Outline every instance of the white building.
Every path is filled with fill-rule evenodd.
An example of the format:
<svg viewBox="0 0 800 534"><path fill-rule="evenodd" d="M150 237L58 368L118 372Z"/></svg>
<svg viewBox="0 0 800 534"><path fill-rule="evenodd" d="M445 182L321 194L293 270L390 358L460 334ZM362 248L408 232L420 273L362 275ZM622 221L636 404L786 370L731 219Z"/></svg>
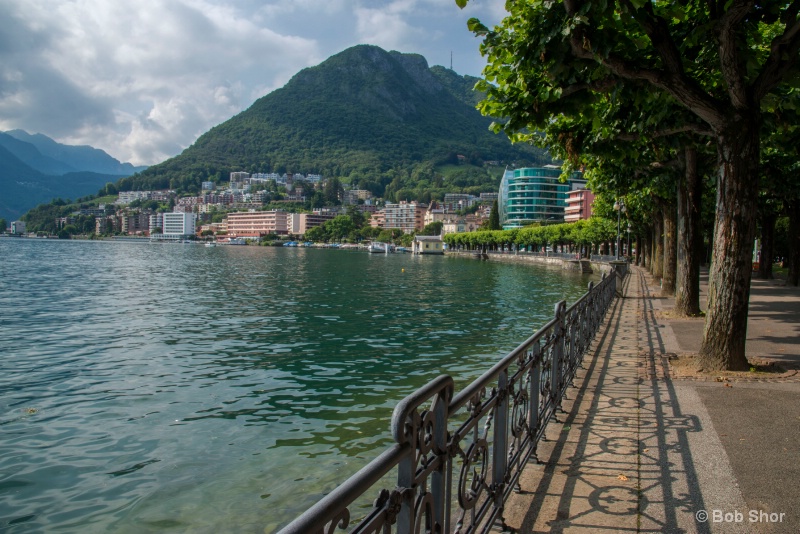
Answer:
<svg viewBox="0 0 800 534"><path fill-rule="evenodd" d="M21 221L13 221L11 224L11 233L16 234L23 235L26 231L26 226L25 222Z"/></svg>
<svg viewBox="0 0 800 534"><path fill-rule="evenodd" d="M159 229L163 232L163 213L157 213L149 216L149 234L152 235L157 232L154 230Z"/></svg>
<svg viewBox="0 0 800 534"><path fill-rule="evenodd" d="M119 192L118 199L114 204L121 205L126 205L131 203L137 200L149 200L151 195L151 191L125 191L123 192Z"/></svg>
<svg viewBox="0 0 800 534"><path fill-rule="evenodd" d="M163 222L162 231L164 239L182 239L195 234L195 227L196 215L192 213L181 213L173 212L171 213L162 213Z"/></svg>

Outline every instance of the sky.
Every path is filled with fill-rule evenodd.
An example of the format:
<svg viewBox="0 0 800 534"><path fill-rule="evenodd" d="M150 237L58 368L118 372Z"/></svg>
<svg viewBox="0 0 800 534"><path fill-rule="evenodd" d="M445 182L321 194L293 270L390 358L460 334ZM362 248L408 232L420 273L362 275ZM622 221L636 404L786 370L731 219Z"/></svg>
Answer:
<svg viewBox="0 0 800 534"><path fill-rule="evenodd" d="M124 162L149 166L178 154L209 129L249 107L257 99L286 84L294 74L356 44L372 44L388 50L421 54L432 65L451 66L458 73L479 76L485 63L479 52L480 41L466 27L467 20L474 16L490 27L503 20L505 0L471 0L463 11L451 0L3 0L0 4L0 131L19 129L44 134L66 144L95 146Z"/></svg>

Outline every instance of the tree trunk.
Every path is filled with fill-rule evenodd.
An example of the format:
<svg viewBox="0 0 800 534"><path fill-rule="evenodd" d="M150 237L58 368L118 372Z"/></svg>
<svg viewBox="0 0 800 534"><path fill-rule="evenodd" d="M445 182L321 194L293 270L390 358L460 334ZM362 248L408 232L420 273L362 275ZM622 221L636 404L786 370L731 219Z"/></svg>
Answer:
<svg viewBox="0 0 800 534"><path fill-rule="evenodd" d="M786 201L786 206L789 217L788 239L789 269L787 280L787 285L797 286L800 281L800 200Z"/></svg>
<svg viewBox="0 0 800 534"><path fill-rule="evenodd" d="M643 240L642 261L642 265L646 270L651 271L651 244L652 242L650 238L652 234L652 228L647 228L648 232L644 235Z"/></svg>
<svg viewBox="0 0 800 534"><path fill-rule="evenodd" d="M675 313L680 316L697 316L701 314L699 283L701 258L703 254L703 243L701 219L702 191L702 179L697 169L697 152L695 147L686 147L685 152L685 173L682 177L678 189L678 223L677 280Z"/></svg>
<svg viewBox="0 0 800 534"><path fill-rule="evenodd" d="M730 120L725 129L717 131L718 174L713 257L709 275L708 308L700 354L700 358L705 368L712 370L747 370L749 366L745 350L753 250L756 231L756 218L760 148L759 130L760 118L757 111L738 115L740 120Z"/></svg>
<svg viewBox="0 0 800 534"><path fill-rule="evenodd" d="M661 294L664 296L671 296L675 295L677 272L677 222L676 205L671 201L664 201L662 205L664 240L664 251L663 270L662 287Z"/></svg>
<svg viewBox="0 0 800 534"><path fill-rule="evenodd" d="M636 235L635 263L636 267L641 265L641 258L642 240L641 236L638 232Z"/></svg>
<svg viewBox="0 0 800 534"><path fill-rule="evenodd" d="M760 279L773 279L774 246L775 230L777 215L769 206L766 206L761 215L761 245L759 257L758 274Z"/></svg>
<svg viewBox="0 0 800 534"><path fill-rule="evenodd" d="M651 269L652 275L658 280L663 277L664 265L663 215L661 209L657 208L654 213Z"/></svg>

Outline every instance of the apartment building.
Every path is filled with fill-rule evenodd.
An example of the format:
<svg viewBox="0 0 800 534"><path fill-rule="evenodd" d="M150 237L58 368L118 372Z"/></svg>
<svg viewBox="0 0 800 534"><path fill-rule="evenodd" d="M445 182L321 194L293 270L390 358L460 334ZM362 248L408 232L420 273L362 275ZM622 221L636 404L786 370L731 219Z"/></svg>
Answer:
<svg viewBox="0 0 800 534"><path fill-rule="evenodd" d="M405 233L410 233L424 228L424 220L427 209L427 205L410 202L401 201L400 203L386 203L384 210L385 223L383 227L388 229L395 228L400 229Z"/></svg>
<svg viewBox="0 0 800 534"><path fill-rule="evenodd" d="M337 212L325 210L326 211L316 211L310 214L306 213L291 213L287 214L289 225L289 233L296 235L303 235L310 229L321 225L337 216Z"/></svg>
<svg viewBox="0 0 800 534"><path fill-rule="evenodd" d="M231 237L254 237L259 238L270 234L287 235L290 233L290 214L284 211L278 210L270 211L252 211L228 213L227 220L228 235Z"/></svg>
<svg viewBox="0 0 800 534"><path fill-rule="evenodd" d="M581 220L589 219L592 214L592 206L595 196L592 192L584 187L581 187L570 190L566 199L566 206L564 212L564 222L574 222Z"/></svg>
<svg viewBox="0 0 800 534"><path fill-rule="evenodd" d="M163 213L162 217L163 222L162 231L164 239L182 239L195 234L195 228L196 216L192 213L185 213L174 212L170 213Z"/></svg>

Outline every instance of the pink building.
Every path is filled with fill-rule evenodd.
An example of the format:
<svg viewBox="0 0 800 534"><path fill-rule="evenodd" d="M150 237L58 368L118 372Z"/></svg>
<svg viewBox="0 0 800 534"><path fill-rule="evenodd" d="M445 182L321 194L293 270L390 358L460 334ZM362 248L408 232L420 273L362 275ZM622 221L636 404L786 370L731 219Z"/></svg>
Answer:
<svg viewBox="0 0 800 534"><path fill-rule="evenodd" d="M595 196L589 189L575 189L568 192L566 201L567 205L564 211L564 222L575 222L584 219L589 219L592 214L592 206Z"/></svg>

